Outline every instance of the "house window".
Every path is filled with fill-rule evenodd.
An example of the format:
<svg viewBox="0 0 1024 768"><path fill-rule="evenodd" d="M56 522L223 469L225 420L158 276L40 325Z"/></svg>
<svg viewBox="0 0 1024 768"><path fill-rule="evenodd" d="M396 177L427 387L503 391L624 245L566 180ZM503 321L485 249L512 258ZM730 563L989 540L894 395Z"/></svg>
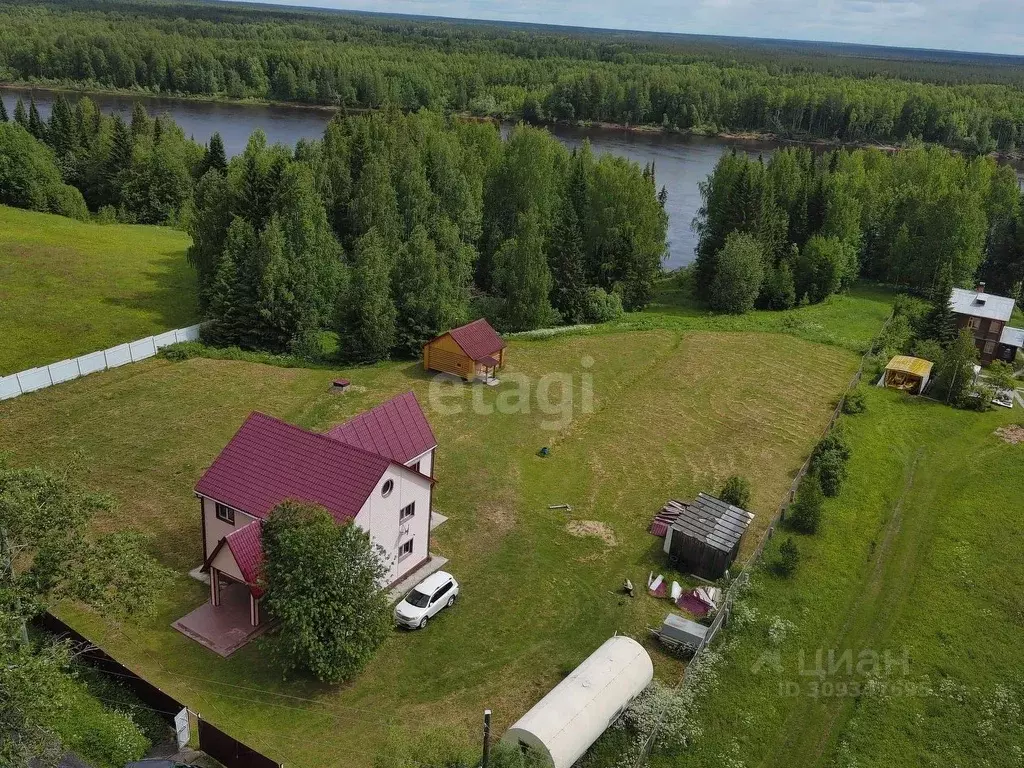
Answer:
<svg viewBox="0 0 1024 768"><path fill-rule="evenodd" d="M414 516L415 512L415 501L403 507L400 511L400 518L399 522L403 523L410 519Z"/></svg>
<svg viewBox="0 0 1024 768"><path fill-rule="evenodd" d="M996 345L994 341L988 341L985 345L984 350L984 354L988 355L993 354Z"/></svg>
<svg viewBox="0 0 1024 768"><path fill-rule="evenodd" d="M388 479L384 484L381 491L383 497L388 497L392 493L394 486L394 480Z"/></svg>
<svg viewBox="0 0 1024 768"><path fill-rule="evenodd" d="M233 526L235 522L234 510L224 504L216 503L216 518Z"/></svg>
<svg viewBox="0 0 1024 768"><path fill-rule="evenodd" d="M977 331L980 327L981 322L979 317L970 317L968 320L967 327L973 331Z"/></svg>
<svg viewBox="0 0 1024 768"><path fill-rule="evenodd" d="M398 555L398 561L400 562L413 553L414 539L410 539L401 545Z"/></svg>

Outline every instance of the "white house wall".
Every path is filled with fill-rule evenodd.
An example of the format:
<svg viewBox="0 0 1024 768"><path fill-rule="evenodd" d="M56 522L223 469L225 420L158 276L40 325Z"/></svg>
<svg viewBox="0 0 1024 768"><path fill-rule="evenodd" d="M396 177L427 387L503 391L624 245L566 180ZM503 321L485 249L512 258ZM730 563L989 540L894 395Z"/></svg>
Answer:
<svg viewBox="0 0 1024 768"><path fill-rule="evenodd" d="M213 551L222 538L232 532L249 524L256 519L238 510L235 510L234 525L224 522L216 517L216 501L206 497L201 497L203 504L203 513L205 520L206 547L205 552L207 557Z"/></svg>
<svg viewBox="0 0 1024 768"><path fill-rule="evenodd" d="M370 533L372 541L384 550L384 558L387 569L386 584L391 584L422 563L428 556L428 546L431 490L429 480L392 465L385 473L355 519L356 524ZM415 516L405 524L399 524L400 510L408 504L415 502ZM398 558L399 547L409 539L413 538L413 552L399 563ZM390 480L394 482L394 488L387 498L382 495L383 486Z"/></svg>
<svg viewBox="0 0 1024 768"><path fill-rule="evenodd" d="M406 466L411 467L419 462L418 472L432 478L433 461L435 448L430 450L419 456L407 462Z"/></svg>

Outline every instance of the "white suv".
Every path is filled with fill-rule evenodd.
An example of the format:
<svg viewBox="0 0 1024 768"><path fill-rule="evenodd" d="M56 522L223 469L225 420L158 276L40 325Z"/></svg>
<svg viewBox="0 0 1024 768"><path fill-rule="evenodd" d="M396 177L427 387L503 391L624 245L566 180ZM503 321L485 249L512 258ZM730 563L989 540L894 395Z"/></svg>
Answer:
<svg viewBox="0 0 1024 768"><path fill-rule="evenodd" d="M459 585L452 575L443 571L438 571L425 579L412 589L396 607L394 613L396 624L409 628L425 628L429 618L434 617L442 608L449 607L453 604L459 592Z"/></svg>

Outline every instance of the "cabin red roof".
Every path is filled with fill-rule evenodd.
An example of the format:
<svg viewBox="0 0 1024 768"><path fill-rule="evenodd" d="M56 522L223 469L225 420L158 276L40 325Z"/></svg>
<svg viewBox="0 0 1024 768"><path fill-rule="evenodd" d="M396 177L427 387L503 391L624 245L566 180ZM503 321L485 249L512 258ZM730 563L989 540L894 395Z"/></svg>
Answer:
<svg viewBox="0 0 1024 768"><path fill-rule="evenodd" d="M453 329L448 332L467 356L474 361L478 361L485 357L493 355L505 347L506 343L483 317L466 325Z"/></svg>
<svg viewBox="0 0 1024 768"><path fill-rule="evenodd" d="M437 441L415 395L411 391L400 395L331 429L326 435L336 440L388 458L403 465L437 446Z"/></svg>
<svg viewBox="0 0 1024 768"><path fill-rule="evenodd" d="M262 596L264 590L258 585L263 562L262 535L262 522L255 521L245 526L235 530L226 536L225 540L243 577L248 585L254 597L258 598Z"/></svg>
<svg viewBox="0 0 1024 768"><path fill-rule="evenodd" d="M253 412L246 420L200 480L195 489L197 493L261 519L266 518L276 505L289 499L324 506L339 523L354 518L393 460L323 435L309 432L259 412Z"/></svg>

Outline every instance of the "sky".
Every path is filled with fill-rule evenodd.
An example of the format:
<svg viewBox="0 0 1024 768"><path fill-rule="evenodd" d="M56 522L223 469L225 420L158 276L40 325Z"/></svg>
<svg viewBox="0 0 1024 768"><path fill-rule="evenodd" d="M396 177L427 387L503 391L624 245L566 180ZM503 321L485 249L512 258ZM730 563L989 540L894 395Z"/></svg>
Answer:
<svg viewBox="0 0 1024 768"><path fill-rule="evenodd" d="M650 31L830 41L1024 55L1024 0L261 0L275 4L437 16Z"/></svg>

